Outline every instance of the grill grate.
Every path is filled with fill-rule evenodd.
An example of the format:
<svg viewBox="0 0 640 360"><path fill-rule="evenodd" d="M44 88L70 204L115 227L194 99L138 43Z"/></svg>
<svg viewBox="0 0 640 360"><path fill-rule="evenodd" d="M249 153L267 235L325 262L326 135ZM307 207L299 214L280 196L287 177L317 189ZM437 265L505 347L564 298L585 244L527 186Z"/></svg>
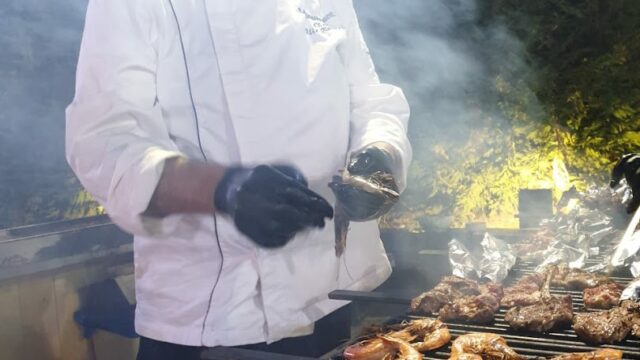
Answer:
<svg viewBox="0 0 640 360"><path fill-rule="evenodd" d="M618 349L624 352L623 359L640 359L640 339L629 339L619 344L596 346L587 344L578 338L571 328L546 334L518 332L511 330L504 320L506 308L500 308L495 317L494 323L490 325L476 325L464 323L447 323L452 336L452 340L461 335L472 332L485 332L497 334L505 338L508 344L519 354L533 358L542 357L547 358L566 353L575 352L587 352L603 347ZM371 296L363 292L354 292L340 291L332 294L332 298L347 300L382 302L401 304L409 304L410 299L400 299L396 296L386 296L378 294ZM599 311L584 308L581 291L572 291L552 286L551 293L557 295L571 294L574 312ZM505 282L505 286L509 286L523 275L535 271L533 264L522 262L516 265ZM438 350L424 354L424 359L448 359L450 355L450 344ZM624 274L610 277L619 284L625 286L631 281L631 277ZM348 344L344 344L330 354L329 358L335 360L343 360L341 353ZM405 315L393 319L388 323L397 323L404 320L423 318L423 316ZM606 260L602 257L597 257L588 260L587 265L594 265Z"/></svg>

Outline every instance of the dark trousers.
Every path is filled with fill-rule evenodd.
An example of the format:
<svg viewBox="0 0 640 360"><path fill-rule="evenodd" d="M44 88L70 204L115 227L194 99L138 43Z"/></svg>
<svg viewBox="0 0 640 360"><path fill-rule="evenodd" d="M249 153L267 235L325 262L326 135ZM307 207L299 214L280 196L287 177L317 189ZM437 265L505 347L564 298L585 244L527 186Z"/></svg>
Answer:
<svg viewBox="0 0 640 360"><path fill-rule="evenodd" d="M328 352L341 343L349 339L350 335L351 315L350 306L345 306L316 322L313 335L284 339L268 345L263 343L239 346L239 348L275 353L301 356L318 357ZM146 338L141 336L137 360L199 360L204 347L188 346L168 343Z"/></svg>

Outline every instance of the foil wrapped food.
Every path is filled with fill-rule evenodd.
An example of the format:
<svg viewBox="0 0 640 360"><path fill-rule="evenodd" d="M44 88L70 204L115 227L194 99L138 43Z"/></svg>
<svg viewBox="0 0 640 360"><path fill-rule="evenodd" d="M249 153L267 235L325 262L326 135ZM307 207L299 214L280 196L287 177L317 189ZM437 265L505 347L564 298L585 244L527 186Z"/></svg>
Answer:
<svg viewBox="0 0 640 360"><path fill-rule="evenodd" d="M612 224L612 218L599 209L593 209L583 206L577 206L570 213L558 215L552 219L546 220L542 225L549 239L545 248L536 252L532 252L519 256L525 260L532 261L538 264L536 270L541 271L548 266L566 262L572 268L583 269L589 271L600 271L606 268L606 264L600 264L585 269L586 260L593 256L602 254L601 245L608 240L619 236L619 232Z"/></svg>
<svg viewBox="0 0 640 360"><path fill-rule="evenodd" d="M640 210L637 210L630 221L625 232L616 246L612 255L610 263L614 267L618 267L628 265L635 261L640 252L640 230L636 230L640 221Z"/></svg>
<svg viewBox="0 0 640 360"><path fill-rule="evenodd" d="M628 265L634 258L640 249L640 239L629 240L617 247L615 252L601 246L623 238L621 228L626 225L624 206L631 198L631 188L623 181L613 189L607 186L599 187L592 187L580 194L574 187L561 196L559 203L568 204L568 198L578 199L577 204L570 209L542 222L540 231L529 241L518 246L518 258L538 264L537 270L541 271L549 265L567 263L572 268L577 268L592 272L606 270L610 265L619 266L623 264ZM586 268L587 259L596 255L603 255L607 260ZM640 272L640 257L638 257L639 262L637 271Z"/></svg>
<svg viewBox="0 0 640 360"><path fill-rule="evenodd" d="M631 264L630 269L630 271L634 277L640 277L640 257L636 257L637 261L635 261Z"/></svg>
<svg viewBox="0 0 640 360"><path fill-rule="evenodd" d="M620 298L621 302L623 300L627 300L640 301L640 278L637 278L634 280L624 289Z"/></svg>
<svg viewBox="0 0 640 360"><path fill-rule="evenodd" d="M542 272L550 265L556 265L562 263L567 263L570 268L582 269L585 265L585 261L589 255L588 251L565 244L561 242L557 242L547 251L547 255L541 263L534 269L538 272Z"/></svg>
<svg viewBox="0 0 640 360"><path fill-rule="evenodd" d="M516 257L510 245L486 232L481 243L481 251L477 253L472 252L461 242L455 239L451 240L449 244L449 259L452 269L453 275L474 280L480 279L500 283L504 280L516 261Z"/></svg>

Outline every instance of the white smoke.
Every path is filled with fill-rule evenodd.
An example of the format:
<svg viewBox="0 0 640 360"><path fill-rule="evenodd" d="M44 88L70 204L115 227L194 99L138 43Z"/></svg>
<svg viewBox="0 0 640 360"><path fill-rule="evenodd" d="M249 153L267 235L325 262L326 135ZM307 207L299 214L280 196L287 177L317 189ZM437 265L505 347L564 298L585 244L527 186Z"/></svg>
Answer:
<svg viewBox="0 0 640 360"><path fill-rule="evenodd" d="M409 132L414 148L414 158L429 173L429 166L433 166L432 147L439 142L454 146L465 144L472 130L487 126L486 118L491 118L491 126L509 127L509 122L499 107L495 92L496 74L507 77L509 81L527 81L534 72L525 61L526 52L522 43L494 18L490 24L481 22L479 3L474 0L409 0L399 1L377 0L355 0L354 3L364 35L382 81L400 86L406 94L412 109ZM530 106L539 106L535 101Z"/></svg>

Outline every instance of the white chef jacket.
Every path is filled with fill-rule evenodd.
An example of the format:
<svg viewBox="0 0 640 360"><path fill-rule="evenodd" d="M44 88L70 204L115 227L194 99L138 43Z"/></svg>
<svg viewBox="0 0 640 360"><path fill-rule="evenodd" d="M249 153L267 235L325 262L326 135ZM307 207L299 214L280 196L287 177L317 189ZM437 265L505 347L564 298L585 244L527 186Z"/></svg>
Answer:
<svg viewBox="0 0 640 360"><path fill-rule="evenodd" d="M67 109L66 149L68 162L83 184L103 206L116 224L133 234L137 306L136 331L143 336L172 343L211 346L255 343L311 333L312 323L346 303L327 299L333 289L371 290L383 282L391 271L375 222L352 223L345 254L339 260L335 257L333 224L303 232L280 250L260 249L235 229L232 220L222 215L173 215L159 220L144 215L167 158L179 156L230 165L293 164L307 177L311 188L332 202L336 201L326 185L351 153L379 140L392 145L398 166L393 172L403 188L412 152L405 133L410 109L400 88L380 83L362 37L351 0L90 0L77 70L75 98Z"/></svg>

